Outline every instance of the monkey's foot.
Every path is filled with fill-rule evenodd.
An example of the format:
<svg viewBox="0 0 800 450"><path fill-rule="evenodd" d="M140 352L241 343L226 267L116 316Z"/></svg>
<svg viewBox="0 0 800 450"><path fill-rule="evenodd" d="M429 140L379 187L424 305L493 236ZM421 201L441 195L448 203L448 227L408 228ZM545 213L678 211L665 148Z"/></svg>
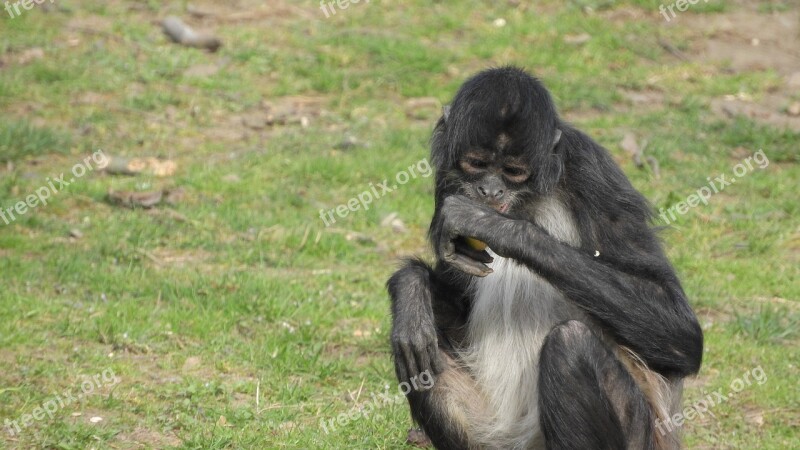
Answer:
<svg viewBox="0 0 800 450"><path fill-rule="evenodd" d="M433 446L430 440L422 429L409 429L407 437L407 443L421 448L427 448Z"/></svg>

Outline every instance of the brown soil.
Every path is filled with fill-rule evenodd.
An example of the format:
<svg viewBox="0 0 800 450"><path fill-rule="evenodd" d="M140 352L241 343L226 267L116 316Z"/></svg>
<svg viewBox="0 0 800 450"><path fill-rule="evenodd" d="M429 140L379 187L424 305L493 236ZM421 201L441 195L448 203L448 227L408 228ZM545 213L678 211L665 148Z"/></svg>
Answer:
<svg viewBox="0 0 800 450"><path fill-rule="evenodd" d="M743 4L740 9L722 14L683 15L675 24L690 30L690 40L693 44L690 58L700 64L715 64L720 71L737 73L756 71L773 71L781 77L781 81L768 93L758 97L747 93L734 93L712 100L710 109L718 115L727 118L741 116L765 125L800 132L800 114L797 110L800 99L800 12L796 9L783 12L759 13L756 5Z"/></svg>

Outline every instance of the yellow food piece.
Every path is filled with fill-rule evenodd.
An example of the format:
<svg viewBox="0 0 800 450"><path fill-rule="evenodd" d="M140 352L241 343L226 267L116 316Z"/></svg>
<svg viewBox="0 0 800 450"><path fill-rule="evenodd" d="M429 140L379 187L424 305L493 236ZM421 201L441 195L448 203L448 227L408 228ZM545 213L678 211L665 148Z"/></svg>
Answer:
<svg viewBox="0 0 800 450"><path fill-rule="evenodd" d="M482 251L486 249L487 248L487 244L481 241L474 238L469 237L465 237L465 242L472 248L478 251Z"/></svg>

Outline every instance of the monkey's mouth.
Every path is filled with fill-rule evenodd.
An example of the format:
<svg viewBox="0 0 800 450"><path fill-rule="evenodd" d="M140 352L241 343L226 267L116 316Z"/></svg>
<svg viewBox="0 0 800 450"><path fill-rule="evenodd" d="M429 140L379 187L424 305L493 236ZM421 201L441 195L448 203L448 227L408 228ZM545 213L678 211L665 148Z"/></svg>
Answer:
<svg viewBox="0 0 800 450"><path fill-rule="evenodd" d="M503 214L505 214L510 208L510 202L504 202L506 203L489 204L490 207Z"/></svg>

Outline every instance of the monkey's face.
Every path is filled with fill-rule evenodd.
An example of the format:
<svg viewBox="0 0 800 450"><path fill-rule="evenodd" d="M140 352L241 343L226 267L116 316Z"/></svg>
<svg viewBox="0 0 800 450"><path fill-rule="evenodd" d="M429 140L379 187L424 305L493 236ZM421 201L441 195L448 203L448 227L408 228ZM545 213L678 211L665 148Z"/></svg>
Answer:
<svg viewBox="0 0 800 450"><path fill-rule="evenodd" d="M527 183L532 172L527 163L521 158L504 152L499 149L473 148L466 152L458 162L458 168L461 173L462 190L468 197L486 204L504 214L509 212L525 193L530 193Z"/></svg>

